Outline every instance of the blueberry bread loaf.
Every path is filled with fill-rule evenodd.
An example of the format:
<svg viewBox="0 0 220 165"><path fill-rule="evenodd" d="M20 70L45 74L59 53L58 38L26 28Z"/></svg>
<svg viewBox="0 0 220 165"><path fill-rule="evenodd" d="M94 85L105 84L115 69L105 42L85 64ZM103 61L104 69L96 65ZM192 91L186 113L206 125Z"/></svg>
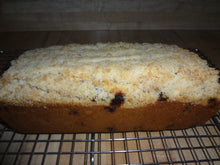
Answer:
<svg viewBox="0 0 220 165"><path fill-rule="evenodd" d="M220 95L219 72L218 70L209 66L206 60L202 59L196 54L190 51L174 45L156 44L145 43L141 44L135 43L135 44L119 42L120 43L98 43L94 45L89 45L71 44L63 46L54 46L27 51L22 54L18 59L12 61L9 69L5 71L0 80L0 119L14 129L21 132L36 133L57 133L80 132L98 132L121 131L155 130L174 129L181 129L203 124L220 109Z"/></svg>

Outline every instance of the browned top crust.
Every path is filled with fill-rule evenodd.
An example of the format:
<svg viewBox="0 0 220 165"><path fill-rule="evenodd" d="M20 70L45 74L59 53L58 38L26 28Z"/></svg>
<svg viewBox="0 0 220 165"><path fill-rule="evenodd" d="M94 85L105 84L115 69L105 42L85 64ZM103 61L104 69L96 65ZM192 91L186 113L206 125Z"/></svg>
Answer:
<svg viewBox="0 0 220 165"><path fill-rule="evenodd" d="M219 75L219 71L208 66L207 62L194 53L174 45L156 44L142 43L144 44L135 44L119 42L120 43L100 43L93 45L85 45L73 44L62 46L55 46L27 51L16 60L12 61L11 66L3 75L0 80L0 102L6 102L11 104L22 105L53 104L84 105L84 106L109 105L113 109L119 105L124 108L129 108L141 107L147 104L151 104L157 101L175 101L187 103L206 105L212 100L220 100L220 84L218 83Z"/></svg>

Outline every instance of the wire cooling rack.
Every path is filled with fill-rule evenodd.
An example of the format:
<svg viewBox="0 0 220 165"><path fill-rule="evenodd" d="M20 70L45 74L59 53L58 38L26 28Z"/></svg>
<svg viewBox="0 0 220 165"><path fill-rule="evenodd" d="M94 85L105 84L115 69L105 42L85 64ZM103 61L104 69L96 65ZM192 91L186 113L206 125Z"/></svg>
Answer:
<svg viewBox="0 0 220 165"><path fill-rule="evenodd" d="M220 130L219 126L220 122L220 112L219 112L204 125L183 130L161 131L131 132L109 133L61 134L21 134L1 125L0 132L0 164L9 165L44 164L42 165L62 164L60 165L71 164L97 165L106 164L220 164Z"/></svg>

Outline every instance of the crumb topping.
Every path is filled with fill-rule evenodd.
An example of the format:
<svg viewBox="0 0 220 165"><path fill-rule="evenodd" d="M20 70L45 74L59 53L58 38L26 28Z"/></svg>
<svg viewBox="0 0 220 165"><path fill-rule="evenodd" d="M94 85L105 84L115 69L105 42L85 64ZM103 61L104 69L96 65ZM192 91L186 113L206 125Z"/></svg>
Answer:
<svg viewBox="0 0 220 165"><path fill-rule="evenodd" d="M138 106L143 106L147 104L154 103L159 100L164 101L172 101L189 102L195 104L207 105L210 99L220 99L219 71L208 66L207 62L194 53L174 45L156 44L142 43L144 44L119 42L121 43L98 43L94 45L88 45L72 44L61 46L54 46L27 51L17 59L11 62L11 66L2 76L0 80L0 101L9 102L16 104L36 104L40 103L55 104L81 104L86 106L97 105L110 105L116 94L120 92L123 93L123 102L122 107L131 108Z"/></svg>

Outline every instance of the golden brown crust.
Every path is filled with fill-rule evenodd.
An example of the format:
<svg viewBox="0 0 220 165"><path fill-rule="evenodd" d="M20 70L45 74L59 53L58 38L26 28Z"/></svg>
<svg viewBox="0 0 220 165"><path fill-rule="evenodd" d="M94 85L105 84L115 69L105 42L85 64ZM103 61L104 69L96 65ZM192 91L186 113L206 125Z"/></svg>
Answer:
<svg viewBox="0 0 220 165"><path fill-rule="evenodd" d="M116 93L120 92L124 94L124 99L123 108L134 108L142 106L146 104L153 104L158 100L158 96L163 96L170 101L190 102L196 104L207 105L207 100L213 98L220 99L219 71L214 68L209 67L206 61L200 58L197 54L181 48L175 45L157 44L141 43L143 44L117 42L119 43L98 43L94 45L84 45L74 44L59 46L54 46L46 48L32 50L25 52L17 59L11 62L11 67L5 72L0 80L0 101L13 103L18 105L23 104L36 104L36 102L42 102L50 104L58 103L61 104L83 104L84 106L109 105L114 98Z"/></svg>
<svg viewBox="0 0 220 165"><path fill-rule="evenodd" d="M149 104L143 107L135 108L125 108L117 107L113 108L104 106L97 106L87 107L83 106L57 105L31 106L21 106L9 105L5 103L0 103L0 118L12 128L19 132L30 133L51 133L96 132L107 132L130 131L160 130L173 129L182 129L203 124L215 114L220 107L220 102L212 99L207 106L177 102L157 101L156 104Z"/></svg>

